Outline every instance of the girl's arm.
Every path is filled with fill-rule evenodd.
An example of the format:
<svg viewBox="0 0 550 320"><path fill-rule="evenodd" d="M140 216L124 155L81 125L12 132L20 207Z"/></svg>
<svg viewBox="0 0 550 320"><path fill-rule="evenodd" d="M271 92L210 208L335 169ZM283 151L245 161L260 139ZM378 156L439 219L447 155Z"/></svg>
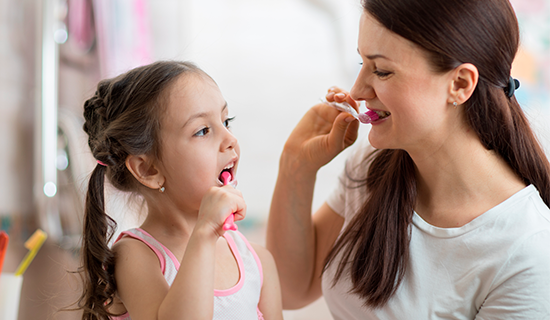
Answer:
<svg viewBox="0 0 550 320"><path fill-rule="evenodd" d="M280 285L277 269L275 262L271 254L268 250L261 246L251 243L252 246L261 261L263 273L263 283L260 297L259 308L263 315L265 320L283 320L282 309L282 305Z"/></svg>
<svg viewBox="0 0 550 320"><path fill-rule="evenodd" d="M135 241L122 239L117 245L116 275L118 294L133 320L146 319L213 319L213 298L215 274L216 244L224 232L222 228L225 218L235 212L235 221L241 220L245 216L246 206L240 192L228 186L222 188L214 187L204 196L199 213L198 221L188 241L178 273L170 288L160 270L158 258L145 244Z"/></svg>
<svg viewBox="0 0 550 320"><path fill-rule="evenodd" d="M313 107L307 112L288 138L281 156L278 177L272 200L267 231L267 247L276 261L280 277L284 309L300 308L317 299L321 294L320 276L324 259L332 246L343 224L343 219L325 204L319 210L312 219L311 211L314 187L317 171L357 139L358 122L348 114L343 113L323 104ZM354 101L348 98L350 104L355 105ZM345 120L353 120L351 123Z"/></svg>
<svg viewBox="0 0 550 320"><path fill-rule="evenodd" d="M202 199L197 222L187 245L186 250L176 277L170 289L159 310L159 319L206 319L211 320L213 316L214 302L213 296L215 277L216 245L217 240L224 235L223 225L226 218L231 214L235 213L235 221L243 220L246 209L246 205L239 191L230 186L219 188L214 186Z"/></svg>

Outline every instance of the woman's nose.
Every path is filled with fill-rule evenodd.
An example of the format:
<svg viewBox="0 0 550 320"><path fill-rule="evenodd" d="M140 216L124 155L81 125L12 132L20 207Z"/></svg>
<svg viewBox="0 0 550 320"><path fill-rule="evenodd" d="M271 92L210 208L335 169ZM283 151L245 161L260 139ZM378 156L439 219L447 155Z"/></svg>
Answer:
<svg viewBox="0 0 550 320"><path fill-rule="evenodd" d="M350 92L351 98L355 100L363 100L367 101L373 99L376 95L374 90L370 83L370 79L365 75L361 72L360 72Z"/></svg>

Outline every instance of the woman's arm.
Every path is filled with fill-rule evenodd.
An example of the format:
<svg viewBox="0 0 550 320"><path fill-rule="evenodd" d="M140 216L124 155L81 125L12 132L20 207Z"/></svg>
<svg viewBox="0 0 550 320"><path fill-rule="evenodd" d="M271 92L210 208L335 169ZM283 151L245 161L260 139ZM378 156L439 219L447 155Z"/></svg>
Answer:
<svg viewBox="0 0 550 320"><path fill-rule="evenodd" d="M288 138L281 156L278 177L272 200L267 231L267 246L276 261L280 277L284 309L300 308L317 299L321 294L320 277L324 259L332 246L343 223L343 219L336 214L325 203L312 218L312 203L316 174L318 170L355 141L357 137L358 123L349 114L341 113L329 106L322 104L313 107L307 112ZM355 105L354 100L349 103Z"/></svg>

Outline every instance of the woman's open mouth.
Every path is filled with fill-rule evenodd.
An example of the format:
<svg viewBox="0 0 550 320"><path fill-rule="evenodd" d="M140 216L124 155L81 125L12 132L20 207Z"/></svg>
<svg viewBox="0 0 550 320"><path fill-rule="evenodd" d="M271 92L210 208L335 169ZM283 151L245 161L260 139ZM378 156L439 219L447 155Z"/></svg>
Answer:
<svg viewBox="0 0 550 320"><path fill-rule="evenodd" d="M387 111L377 110L373 110L378 116L379 118L377 119L382 119L387 117L391 115L391 113Z"/></svg>

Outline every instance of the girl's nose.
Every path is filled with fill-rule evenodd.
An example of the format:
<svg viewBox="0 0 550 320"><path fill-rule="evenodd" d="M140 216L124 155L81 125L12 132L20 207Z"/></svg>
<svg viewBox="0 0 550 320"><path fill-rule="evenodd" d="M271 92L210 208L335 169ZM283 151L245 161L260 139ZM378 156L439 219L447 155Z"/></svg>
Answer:
<svg viewBox="0 0 550 320"><path fill-rule="evenodd" d="M220 144L221 150L222 152L228 149L234 149L237 145L238 142L235 136L228 130L226 130L225 134L224 139L221 145Z"/></svg>

